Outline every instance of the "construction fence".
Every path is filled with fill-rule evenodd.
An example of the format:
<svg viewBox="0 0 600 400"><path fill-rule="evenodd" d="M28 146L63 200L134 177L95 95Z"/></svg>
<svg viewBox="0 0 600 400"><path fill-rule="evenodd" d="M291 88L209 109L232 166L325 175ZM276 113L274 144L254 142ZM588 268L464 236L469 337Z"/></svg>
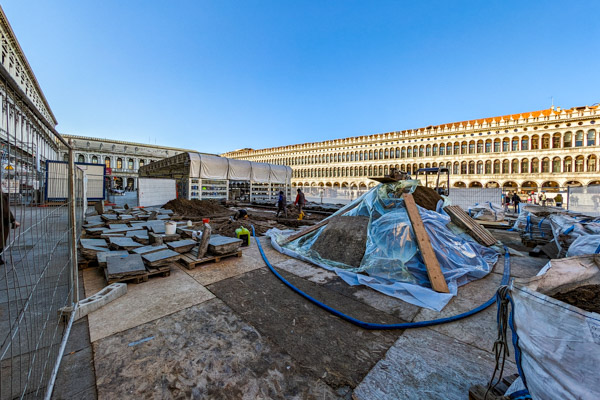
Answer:
<svg viewBox="0 0 600 400"><path fill-rule="evenodd" d="M60 312L66 307L74 306L78 299L76 256L76 242L80 236L84 210L84 172L74 166L72 150L70 154L71 161L65 169L68 178L54 183L57 190L68 195L62 204L51 206L45 204L47 160L57 160L59 140L69 145L34 113L4 81L0 81L0 103L1 111L0 136L2 167L0 173L2 196L0 207L2 239L0 243L0 399L27 398L42 398L49 395L73 320Z"/></svg>

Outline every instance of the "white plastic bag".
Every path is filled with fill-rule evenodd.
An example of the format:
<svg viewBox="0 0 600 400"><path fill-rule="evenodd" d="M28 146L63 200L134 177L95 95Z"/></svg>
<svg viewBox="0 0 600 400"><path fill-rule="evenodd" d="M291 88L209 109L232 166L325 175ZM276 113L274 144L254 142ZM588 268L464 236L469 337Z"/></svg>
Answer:
<svg viewBox="0 0 600 400"><path fill-rule="evenodd" d="M519 280L512 285L510 294L514 304L514 326L518 341L514 352L528 390L534 399L600 399L600 368L600 314L588 312L548 296L560 292L564 292L585 284L600 284L600 255L589 255L551 261L544 269L542 274L527 280Z"/></svg>

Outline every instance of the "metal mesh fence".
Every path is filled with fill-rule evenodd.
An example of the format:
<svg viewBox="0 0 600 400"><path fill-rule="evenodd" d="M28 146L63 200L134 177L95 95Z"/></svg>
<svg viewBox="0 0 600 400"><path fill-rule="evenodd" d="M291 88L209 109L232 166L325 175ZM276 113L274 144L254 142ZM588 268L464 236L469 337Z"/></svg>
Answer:
<svg viewBox="0 0 600 400"><path fill-rule="evenodd" d="M346 204L350 202L368 191L367 189L362 190L345 188L340 189L325 187L300 187L304 193L307 200L317 203ZM291 193L291 202L295 200L297 186L293 186Z"/></svg>
<svg viewBox="0 0 600 400"><path fill-rule="evenodd" d="M591 216L600 216L600 186L588 186L586 187L569 187L567 191L567 210L579 212Z"/></svg>
<svg viewBox="0 0 600 400"><path fill-rule="evenodd" d="M0 206L2 240L0 254L0 398L39 398L45 394L60 354L60 346L69 328L60 314L60 309L77 301L76 262L74 255L75 238L81 236L81 224L75 224L71 207L75 206L78 220L82 222L83 208L83 172L67 168L65 177L53 183L72 196L60 204L44 204L46 185L46 160L55 160L57 156L58 137L53 134L4 82L0 82L0 97L1 107L0 138L2 161L0 172L2 199ZM72 170L74 175L73 190L69 190L69 175Z"/></svg>
<svg viewBox="0 0 600 400"><path fill-rule="evenodd" d="M470 207L476 204L484 204L488 202L500 205L502 201L502 188L450 188L449 197L453 205L457 205L466 210Z"/></svg>

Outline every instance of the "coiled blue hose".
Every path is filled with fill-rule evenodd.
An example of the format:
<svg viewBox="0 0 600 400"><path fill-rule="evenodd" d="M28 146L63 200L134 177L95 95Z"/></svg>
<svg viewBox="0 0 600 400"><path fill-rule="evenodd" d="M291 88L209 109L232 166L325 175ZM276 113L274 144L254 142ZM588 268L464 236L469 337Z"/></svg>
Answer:
<svg viewBox="0 0 600 400"><path fill-rule="evenodd" d="M347 315L323 303L307 294L296 287L288 281L275 270L267 258L258 239L256 238L254 226L252 224L252 234L257 244L262 257L264 261L273 274L291 289L311 302L336 316L365 329L378 330L401 329L419 328L442 324L457 321L469 317L486 309L496 302L496 294L486 302L473 309L463 313L449 317L432 320L415 322L392 324L382 324L370 323L362 321ZM508 250L504 245L505 254L503 278L502 279L501 286L507 285L510 277L510 258Z"/></svg>

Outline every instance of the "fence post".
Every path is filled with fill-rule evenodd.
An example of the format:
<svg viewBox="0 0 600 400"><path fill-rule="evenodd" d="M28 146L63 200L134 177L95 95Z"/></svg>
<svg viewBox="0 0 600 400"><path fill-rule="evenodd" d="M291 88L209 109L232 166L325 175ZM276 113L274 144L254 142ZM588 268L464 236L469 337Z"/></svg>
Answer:
<svg viewBox="0 0 600 400"><path fill-rule="evenodd" d="M75 184L75 169L73 148L69 146L69 165L68 169L69 173L68 184L68 208L71 233L70 241L71 261L71 267L70 282L72 290L71 289L71 304L76 304L79 299L78 276L77 251L77 241L76 218L76 207ZM69 140L69 144L71 145L71 140Z"/></svg>
<svg viewBox="0 0 600 400"><path fill-rule="evenodd" d="M568 186L567 189L566 207L567 210L569 210L570 191L570 186Z"/></svg>

